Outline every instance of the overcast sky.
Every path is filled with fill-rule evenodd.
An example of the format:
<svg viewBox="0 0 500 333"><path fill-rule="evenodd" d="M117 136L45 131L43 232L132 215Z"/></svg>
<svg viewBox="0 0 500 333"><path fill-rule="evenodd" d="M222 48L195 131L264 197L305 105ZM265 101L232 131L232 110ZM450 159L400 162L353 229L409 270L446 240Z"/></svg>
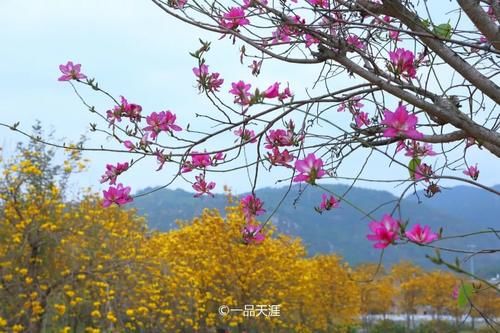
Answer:
<svg viewBox="0 0 500 333"><path fill-rule="evenodd" d="M27 130L39 118L46 129L54 129L56 137L75 141L83 134L88 134L89 123L97 120L88 112L75 95L69 85L57 81L59 74L58 65L69 60L82 64L83 73L98 79L100 85L116 96L123 95L130 101L142 105L145 113L170 109L177 114L179 124L184 127L187 123L200 124L194 117L195 112L202 113L210 107L206 99L197 93L191 69L197 63L187 54L199 47L198 37L213 41L213 50L208 57L209 64L225 78L225 89L232 81L251 77L247 65L239 65L238 45L233 46L226 40L219 41L216 35L208 34L176 21L165 14L150 1L138 0L105 1L101 0L55 0L35 1L1 0L0 5L0 40L1 44L0 63L0 120L5 123L21 122L20 127ZM295 94L304 96L304 89L313 85L317 68L306 66L293 66L273 63L266 64L262 76L252 82L267 86L276 80L290 83ZM163 185L176 170L172 168L155 174L156 162L152 160L122 177L121 181L137 190L149 186ZM97 191L103 188L97 183L107 163L128 160L126 156L94 153L84 155L92 161L88 172L75 178L75 183L81 186L93 186ZM474 147L469 156L469 161L478 162L481 171L480 180L487 185L499 184L498 160ZM380 159L367 171L367 177L395 179L408 177L406 171L396 167L389 167L387 159ZM250 189L245 173L212 175L220 192L224 183L239 193ZM24 138L4 128L0 128L0 141L6 157L14 153L15 143ZM353 156L339 172L344 171L346 176L352 176L364 159L366 152ZM109 102L84 89L83 94L102 111L112 107ZM392 183L360 183L361 186L388 190L397 193L400 189ZM275 178L262 174L258 187L273 186ZM89 146L96 146L102 143L103 137L90 136ZM177 182L171 187L190 189L189 183ZM454 175L463 176L458 170Z"/></svg>

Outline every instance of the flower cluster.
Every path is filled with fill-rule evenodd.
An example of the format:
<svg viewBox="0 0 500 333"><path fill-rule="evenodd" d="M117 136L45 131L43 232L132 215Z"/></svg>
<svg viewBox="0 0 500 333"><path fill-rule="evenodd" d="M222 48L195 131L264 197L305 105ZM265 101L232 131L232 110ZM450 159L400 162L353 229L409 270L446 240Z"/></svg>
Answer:
<svg viewBox="0 0 500 333"><path fill-rule="evenodd" d="M415 58L413 53L411 51L401 48L399 48L394 51L389 52L389 68L393 73L397 75L401 75L408 78L415 78L416 76Z"/></svg>
<svg viewBox="0 0 500 333"><path fill-rule="evenodd" d="M177 131L182 131L181 127L175 124L176 119L176 115L168 111L162 111L158 113L156 112L151 113L150 115L146 117L146 121L149 126L146 126L143 130L147 132L152 140L156 140L158 136L162 131L166 132Z"/></svg>
<svg viewBox="0 0 500 333"><path fill-rule="evenodd" d="M215 92L219 90L223 83L225 79L219 78L220 74L216 72L212 73L209 73L208 68L210 66L204 65L206 64L202 64L198 67L194 67L192 70L194 74L198 79L198 87L200 91Z"/></svg>
<svg viewBox="0 0 500 333"><path fill-rule="evenodd" d="M139 104L129 103L125 97L121 96L121 101L120 105L116 105L113 109L106 112L107 119L111 127L116 121L121 123L122 117L129 118L131 122L137 122L141 121L141 114L142 108Z"/></svg>

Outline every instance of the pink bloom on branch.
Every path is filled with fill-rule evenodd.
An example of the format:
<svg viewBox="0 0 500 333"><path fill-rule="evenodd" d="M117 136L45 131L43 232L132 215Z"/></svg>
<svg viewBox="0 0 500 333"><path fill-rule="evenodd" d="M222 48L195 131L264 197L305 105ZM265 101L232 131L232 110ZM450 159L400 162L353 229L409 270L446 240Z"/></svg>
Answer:
<svg viewBox="0 0 500 333"><path fill-rule="evenodd" d="M123 205L133 201L132 197L130 195L131 187L124 187L120 182L116 187L112 186L111 185L107 191L104 190L103 193L104 200L102 205L106 208L113 204L119 205Z"/></svg>
<svg viewBox="0 0 500 333"><path fill-rule="evenodd" d="M309 48L314 44L319 44L320 40L316 38L309 34L306 34L304 35L305 45L308 49Z"/></svg>
<svg viewBox="0 0 500 333"><path fill-rule="evenodd" d="M315 7L319 7L324 8L326 9L330 7L330 5L329 0L306 0L309 4Z"/></svg>
<svg viewBox="0 0 500 333"><path fill-rule="evenodd" d="M434 233L432 233L430 227L428 226L421 227L420 224L416 224L410 231L406 231L405 234L410 240L416 243L423 244L427 244L432 242L438 239L438 235Z"/></svg>
<svg viewBox="0 0 500 333"><path fill-rule="evenodd" d="M275 98L279 96L279 87L280 83L276 82L275 83L266 89L263 93L264 97L267 98Z"/></svg>
<svg viewBox="0 0 500 333"><path fill-rule="evenodd" d="M355 117L355 122L357 127L360 128L365 125L368 126L371 124L371 120L368 117L368 113L364 112L359 112Z"/></svg>
<svg viewBox="0 0 500 333"><path fill-rule="evenodd" d="M262 227L261 226L250 223L248 223L243 229L242 233L243 241L247 244L257 244L262 243L265 239L265 235L262 231Z"/></svg>
<svg viewBox="0 0 500 333"><path fill-rule="evenodd" d="M265 211L263 208L263 202L252 194L250 194L241 199L240 203L242 207L243 212L248 222L249 221L255 216L258 216L263 214Z"/></svg>
<svg viewBox="0 0 500 333"><path fill-rule="evenodd" d="M434 152L431 144L427 143L423 143L423 145L422 145L418 142L414 140L407 145L406 146L402 140L404 147L406 150L405 156L416 157L435 156L437 152Z"/></svg>
<svg viewBox="0 0 500 333"><path fill-rule="evenodd" d="M346 43L351 46L355 48L363 50L366 46L365 45L359 38L357 35L349 35L346 40Z"/></svg>
<svg viewBox="0 0 500 333"><path fill-rule="evenodd" d="M235 95L234 102L235 103L242 105L248 105L250 102L251 93L250 95L249 90L251 88L251 84L247 84L244 82L240 80L240 81L231 83L233 89L229 90L229 93Z"/></svg>
<svg viewBox="0 0 500 333"><path fill-rule="evenodd" d="M429 178L433 176L433 171L431 166L425 163L419 164L416 168L414 175L414 180L419 180L423 179L425 182L429 182Z"/></svg>
<svg viewBox="0 0 500 333"><path fill-rule="evenodd" d="M335 197L331 195L328 198L328 195L324 193L323 195L322 193L322 200L319 206L319 207L315 209L320 213L331 210L333 208L338 208L339 206L339 202Z"/></svg>
<svg viewBox="0 0 500 333"><path fill-rule="evenodd" d="M136 148L134 144L129 140L125 140L123 143L126 148L130 151L134 150Z"/></svg>
<svg viewBox="0 0 500 333"><path fill-rule="evenodd" d="M156 139L160 132L165 131L182 131L181 127L175 124L176 115L168 111L162 111L158 113L156 112L151 113L150 115L146 117L146 121L149 126L145 127L143 131L149 132L150 137L154 140Z"/></svg>
<svg viewBox="0 0 500 333"><path fill-rule="evenodd" d="M280 152L279 148L275 147L272 148L272 153L267 152L267 157L269 161L272 165L280 166L284 166L290 168L291 168L290 162L294 160L294 155L290 154L288 150L286 149L282 151L284 152Z"/></svg>
<svg viewBox="0 0 500 333"><path fill-rule="evenodd" d="M415 78L416 74L416 68L414 64L415 58L414 60L414 55L411 51L399 48L394 51L389 52L389 56L391 68L393 72L397 75L401 75L406 76L410 78Z"/></svg>
<svg viewBox="0 0 500 333"><path fill-rule="evenodd" d="M247 25L251 22L246 18L245 13L243 8L237 7L231 7L228 12L224 14L220 22L220 26L221 26L228 29L235 29L241 26Z"/></svg>
<svg viewBox="0 0 500 333"><path fill-rule="evenodd" d="M310 152L307 157L301 160L297 160L295 163L295 168L300 174L294 177L293 182L302 182L304 181L310 184L314 185L316 180L319 179L327 173L323 169L323 162L321 158L316 158L314 154Z"/></svg>
<svg viewBox="0 0 500 333"><path fill-rule="evenodd" d="M192 70L195 75L198 79L198 87L201 91L205 89L210 92L218 91L222 85L225 79L219 78L220 74L216 72L209 74L208 69L209 66L202 64L198 67L194 67Z"/></svg>
<svg viewBox="0 0 500 333"><path fill-rule="evenodd" d="M243 127L241 127L234 131L234 134L241 138L242 142L248 142L253 143L257 142L257 139L255 138L255 134L253 130L249 129L243 129Z"/></svg>
<svg viewBox="0 0 500 333"><path fill-rule="evenodd" d="M105 173L101 178L100 182L103 183L110 181L110 185L114 185L118 176L119 175L127 170L128 170L129 166L128 162L124 162L126 163L117 163L116 167L110 164L106 164L106 169Z"/></svg>
<svg viewBox="0 0 500 333"><path fill-rule="evenodd" d="M121 96L121 105L116 105L113 109L106 112L108 121L110 124L114 124L115 121L121 122L121 117L127 117L133 122L137 122L141 120L141 114L142 108L139 104L129 103L125 97Z"/></svg>
<svg viewBox="0 0 500 333"><path fill-rule="evenodd" d="M393 219L391 215L386 214L380 221L372 221L369 223L369 227L372 233L367 235L368 240L377 242L372 247L381 249L385 248L391 244L398 239L398 232L400 228L398 220Z"/></svg>
<svg viewBox="0 0 500 333"><path fill-rule="evenodd" d="M289 88L290 87L287 87L279 94L278 99L278 100L283 101L288 98L294 97Z"/></svg>
<svg viewBox="0 0 500 333"><path fill-rule="evenodd" d="M204 174L199 174L201 175L195 177L196 181L192 186L193 189L197 192L199 192L194 195L194 197L199 197L204 194L205 194L209 195L213 197L215 195L209 191L214 189L216 185L216 183L212 181L208 183L206 182Z"/></svg>
<svg viewBox="0 0 500 333"><path fill-rule="evenodd" d="M462 172L466 175L470 176L473 180L477 180L479 176L479 169L477 168L477 164L476 162L475 166L470 166L465 170Z"/></svg>
<svg viewBox="0 0 500 333"><path fill-rule="evenodd" d="M399 104L398 108L393 112L386 109L384 112L384 118L382 123L388 127L383 131L383 136L388 137L397 137L402 136L414 139L421 139L424 135L416 130L416 125L418 121L417 116L408 113L405 105Z"/></svg>
<svg viewBox="0 0 500 333"><path fill-rule="evenodd" d="M73 62L72 61L68 61L66 65L59 65L59 69L64 74L58 78L58 81L65 81L76 80L87 79L86 75L82 74L81 71L81 64L73 64Z"/></svg>

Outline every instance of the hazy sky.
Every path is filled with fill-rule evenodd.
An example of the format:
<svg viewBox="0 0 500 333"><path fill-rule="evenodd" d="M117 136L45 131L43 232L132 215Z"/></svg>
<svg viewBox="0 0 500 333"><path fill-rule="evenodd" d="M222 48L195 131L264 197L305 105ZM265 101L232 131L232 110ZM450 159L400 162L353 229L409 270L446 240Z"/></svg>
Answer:
<svg viewBox="0 0 500 333"><path fill-rule="evenodd" d="M69 60L82 64L83 73L98 79L100 85L116 96L123 95L130 101L143 105L143 114L169 109L177 114L179 124L185 127L188 122L202 126L202 122L193 118L195 113L210 112L211 107L203 96L198 95L191 69L197 63L187 54L199 47L198 37L213 41L213 51L208 56L209 64L225 78L225 91L231 82L251 76L247 64L239 65L238 48L226 40L218 41L218 36L200 31L181 23L166 15L150 1L130 0L113 1L91 0L55 0L35 1L1 0L0 5L0 40L2 47L0 55L0 121L7 123L21 122L20 128L27 129L39 118L46 129L54 129L56 137L74 141L87 132L89 123L97 120L84 107L68 85L57 81L59 74L58 65ZM304 96L304 88L312 86L319 67L309 66L296 66L268 63L259 78L251 81L265 87L276 80L289 82L295 94ZM152 160L120 178L122 182L136 189L164 184L176 170L170 169L155 174L156 161ZM97 190L102 189L98 182L106 163L128 160L126 156L94 153L84 155L92 160L89 172L76 178L76 184L84 186L92 185ZM480 180L487 185L499 184L498 160L474 147L469 156L469 161L479 163L481 173ZM389 167L386 159L375 160L366 176L393 180L407 177L407 172L396 167ZM237 192L248 191L249 185L245 173L216 174L211 178L217 181L219 192L226 183ZM7 157L14 152L15 143L24 138L4 128L0 128L0 143ZM366 152L353 156L340 171L351 176L363 162ZM83 89L81 93L102 111L113 105L103 98L99 98L91 91ZM393 183L361 183L358 185L399 192ZM272 186L275 178L262 174L258 187ZM89 146L97 146L102 143L103 137L90 136ZM172 186L190 190L190 184L177 182ZM338 114L343 117L347 120L347 114ZM462 176L458 170L454 175Z"/></svg>

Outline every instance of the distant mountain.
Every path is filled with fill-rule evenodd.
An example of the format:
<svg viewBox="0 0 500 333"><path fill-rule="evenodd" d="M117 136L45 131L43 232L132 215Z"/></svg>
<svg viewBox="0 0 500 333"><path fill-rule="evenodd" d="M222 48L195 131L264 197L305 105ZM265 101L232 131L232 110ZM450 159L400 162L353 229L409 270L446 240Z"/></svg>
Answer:
<svg viewBox="0 0 500 333"><path fill-rule="evenodd" d="M309 254L337 252L353 265L368 261L373 262L378 261L381 251L372 248L371 243L366 240L369 218L364 217L358 209L371 213L373 217L378 219L385 213L391 212L397 199L394 195L388 192L354 187L350 189L344 185L328 185L324 187L344 199L340 208L320 214L314 210L314 206L318 206L323 190L310 186L306 187L292 186L284 201L271 218L272 223L276 226L279 232L301 238L306 246ZM409 220L411 225L415 223L427 224L437 231L442 227L444 231L443 236L448 236L492 228L500 229L500 197L483 190L465 186L460 186L447 189L430 199L419 193L407 197L402 200L399 211L403 220ZM189 220L201 213L204 208L217 208L223 216L227 200L223 195L217 195L213 198L206 197L195 199L193 194L182 190L173 190L163 189L136 199L134 204L140 214L146 215L150 228L165 231L176 227L175 220ZM428 249L424 250L413 244L406 244L395 247L388 247L384 253L384 264L389 265L404 259L411 260L420 265L428 267L434 265L425 257L425 253L433 253ZM481 244L481 248L500 248L500 239L491 235L466 238L466 243L460 238L440 243L450 248L462 248ZM267 212L261 220L267 219L287 191L287 188L265 188L257 191L257 195L264 201ZM500 254L475 256L475 268L477 272L488 273L500 272ZM455 254L451 257L443 253L443 257L454 261ZM142 191L142 194L153 189L149 188Z"/></svg>

